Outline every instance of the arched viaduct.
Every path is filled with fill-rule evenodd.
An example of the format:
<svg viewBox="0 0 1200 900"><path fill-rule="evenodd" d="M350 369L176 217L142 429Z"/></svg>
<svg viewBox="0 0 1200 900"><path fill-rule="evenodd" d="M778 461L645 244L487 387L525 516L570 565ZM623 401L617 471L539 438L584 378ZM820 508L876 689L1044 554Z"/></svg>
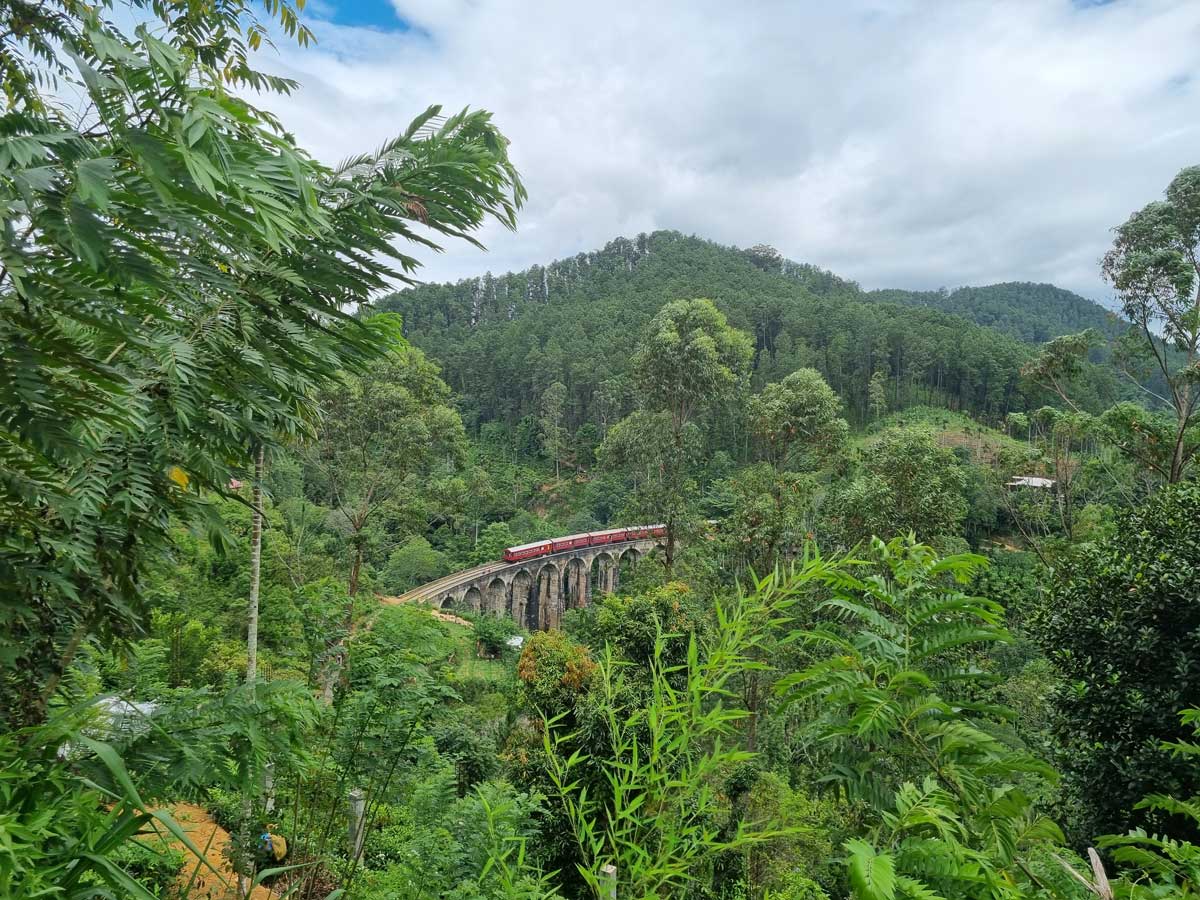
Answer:
<svg viewBox="0 0 1200 900"><path fill-rule="evenodd" d="M564 610L587 606L595 593L611 593L618 587L622 568L632 565L659 545L658 539L642 539L563 551L518 562L495 562L458 572L414 589L397 598L399 602L419 602L441 607L494 615L507 615L530 631L559 628Z"/></svg>

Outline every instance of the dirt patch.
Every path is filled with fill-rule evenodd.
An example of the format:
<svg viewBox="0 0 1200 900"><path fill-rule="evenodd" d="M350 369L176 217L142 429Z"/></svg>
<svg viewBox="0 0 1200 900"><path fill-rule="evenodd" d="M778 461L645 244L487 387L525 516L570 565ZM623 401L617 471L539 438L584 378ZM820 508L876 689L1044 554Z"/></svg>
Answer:
<svg viewBox="0 0 1200 900"><path fill-rule="evenodd" d="M937 434L938 444L952 449L961 447L967 449L972 455L976 461L989 465L994 465L998 460L1003 444L1002 440L996 436L980 434L970 434L959 431L943 431Z"/></svg>
<svg viewBox="0 0 1200 900"><path fill-rule="evenodd" d="M470 628L473 627L471 622L460 617L428 606L429 613L435 618L442 621L456 624ZM393 605L419 603L419 601L413 600L408 600L398 596L391 596L377 595L380 602L386 605Z"/></svg>
<svg viewBox="0 0 1200 900"><path fill-rule="evenodd" d="M193 843L204 855L207 861L220 873L220 877L201 861L196 859L180 842L173 842L172 846L185 853L187 859L177 882L180 896L210 900L237 900L237 878L223 852L231 839L229 833L215 822L204 809L189 803L178 803L171 809L171 813ZM272 900L276 896L265 886L257 886L250 894L251 900Z"/></svg>

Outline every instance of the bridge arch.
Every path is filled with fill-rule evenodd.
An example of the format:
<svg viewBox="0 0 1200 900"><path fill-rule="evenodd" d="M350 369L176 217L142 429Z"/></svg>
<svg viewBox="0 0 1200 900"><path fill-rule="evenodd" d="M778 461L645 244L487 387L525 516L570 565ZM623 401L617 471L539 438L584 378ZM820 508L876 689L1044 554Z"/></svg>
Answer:
<svg viewBox="0 0 1200 900"><path fill-rule="evenodd" d="M501 616L507 614L510 601L508 590L508 585L501 577L495 577L487 586L485 591L483 611L494 616Z"/></svg>
<svg viewBox="0 0 1200 900"><path fill-rule="evenodd" d="M607 594L614 592L617 586L619 568L617 559L614 553L606 550L597 554L592 564L593 576L596 593Z"/></svg>
<svg viewBox="0 0 1200 900"><path fill-rule="evenodd" d="M617 563L619 571L618 576L618 581L627 580L633 576L637 569L639 564L646 554L633 547L629 547L619 552Z"/></svg>
<svg viewBox="0 0 1200 900"><path fill-rule="evenodd" d="M562 575L559 565L554 562L549 561L538 567L534 581L534 588L526 612L524 625L530 630L557 628L561 622L562 588Z"/></svg>
<svg viewBox="0 0 1200 900"><path fill-rule="evenodd" d="M583 608L589 605L591 597L591 560L580 557L575 557L568 560L564 570L562 590L565 609Z"/></svg>
<svg viewBox="0 0 1200 900"><path fill-rule="evenodd" d="M525 615L533 587L533 576L525 567L516 572L513 578L507 604L506 613L519 625L525 626Z"/></svg>
<svg viewBox="0 0 1200 900"><path fill-rule="evenodd" d="M479 613L482 605L482 594L478 587L472 585L459 595L451 599L449 605L454 608L460 611L475 613Z"/></svg>

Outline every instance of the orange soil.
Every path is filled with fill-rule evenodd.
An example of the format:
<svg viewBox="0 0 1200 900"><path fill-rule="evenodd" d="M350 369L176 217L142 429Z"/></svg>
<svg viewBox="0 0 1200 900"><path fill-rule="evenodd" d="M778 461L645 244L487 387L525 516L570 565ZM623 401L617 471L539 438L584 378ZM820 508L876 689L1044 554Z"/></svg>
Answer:
<svg viewBox="0 0 1200 900"><path fill-rule="evenodd" d="M211 865L221 873L220 878L179 843L174 841L173 846L185 853L187 859L177 882L180 895L195 900L236 900L237 894L236 884L237 878L223 852L230 839L228 832L215 823L205 810L190 803L177 803L171 810L173 816ZM249 900L273 900L274 895L267 887L259 886L252 890Z"/></svg>
<svg viewBox="0 0 1200 900"><path fill-rule="evenodd" d="M458 616L435 609L429 608L430 614L436 619L468 627L472 627L472 623ZM416 601L404 600L397 596L389 596L377 595L380 602L386 605L397 605L403 603L418 602Z"/></svg>

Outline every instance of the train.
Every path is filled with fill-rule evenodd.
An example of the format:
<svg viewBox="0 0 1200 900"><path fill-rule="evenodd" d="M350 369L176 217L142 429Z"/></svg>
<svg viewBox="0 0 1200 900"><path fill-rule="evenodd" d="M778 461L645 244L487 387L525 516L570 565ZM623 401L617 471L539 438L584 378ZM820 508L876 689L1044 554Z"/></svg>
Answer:
<svg viewBox="0 0 1200 900"><path fill-rule="evenodd" d="M568 550L614 543L666 536L666 526L662 524L634 526L571 535L509 547L504 550L503 559L507 562L517 562Z"/></svg>

